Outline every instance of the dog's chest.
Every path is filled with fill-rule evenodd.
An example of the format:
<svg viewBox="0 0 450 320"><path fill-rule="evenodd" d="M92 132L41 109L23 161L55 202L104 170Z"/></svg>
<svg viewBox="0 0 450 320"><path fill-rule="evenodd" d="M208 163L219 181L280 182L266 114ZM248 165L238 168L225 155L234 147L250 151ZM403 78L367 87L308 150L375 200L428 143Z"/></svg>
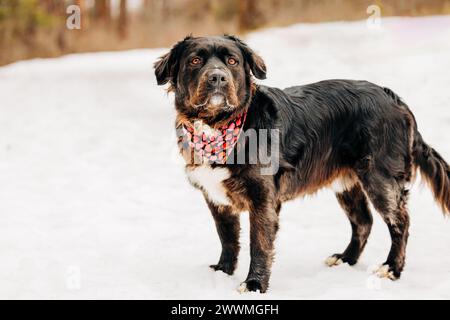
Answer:
<svg viewBox="0 0 450 320"><path fill-rule="evenodd" d="M216 205L231 205L231 201L227 195L227 189L225 188L224 181L230 178L230 170L224 167L213 168L207 164L202 166L188 167L186 171L189 182L194 186L201 189L205 194L209 201L210 201Z"/></svg>

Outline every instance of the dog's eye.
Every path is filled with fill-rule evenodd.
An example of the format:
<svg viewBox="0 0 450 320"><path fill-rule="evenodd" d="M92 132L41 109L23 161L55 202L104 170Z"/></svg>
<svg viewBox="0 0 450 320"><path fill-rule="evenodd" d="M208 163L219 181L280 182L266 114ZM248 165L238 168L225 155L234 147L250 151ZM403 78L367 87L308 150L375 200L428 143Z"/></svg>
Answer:
<svg viewBox="0 0 450 320"><path fill-rule="evenodd" d="M234 58L228 58L228 64L232 66L234 66L238 64L238 61Z"/></svg>
<svg viewBox="0 0 450 320"><path fill-rule="evenodd" d="M194 57L191 61L191 64L194 65L200 65L202 63L202 59L198 57Z"/></svg>

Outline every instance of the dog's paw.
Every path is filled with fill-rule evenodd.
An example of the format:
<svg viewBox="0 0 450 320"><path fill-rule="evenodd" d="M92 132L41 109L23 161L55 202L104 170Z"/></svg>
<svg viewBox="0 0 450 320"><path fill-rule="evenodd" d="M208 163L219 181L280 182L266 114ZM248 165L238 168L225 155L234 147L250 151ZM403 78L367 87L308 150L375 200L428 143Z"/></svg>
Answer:
<svg viewBox="0 0 450 320"><path fill-rule="evenodd" d="M235 268L233 264L221 263L214 265L210 265L210 268L215 271L221 271L228 275L233 275L234 273Z"/></svg>
<svg viewBox="0 0 450 320"><path fill-rule="evenodd" d="M349 264L351 266L355 265L357 261L354 259L349 258L342 254L335 254L329 257L325 260L325 264L330 267L338 266L345 263Z"/></svg>
<svg viewBox="0 0 450 320"><path fill-rule="evenodd" d="M248 280L244 282L243 282L238 289L238 292L242 294L244 293L251 292L258 292L258 291L262 294L266 292L267 290L267 286L262 285L260 281L256 280Z"/></svg>
<svg viewBox="0 0 450 320"><path fill-rule="evenodd" d="M335 255L329 257L325 260L325 264L330 267L341 265L343 262L343 260L339 257Z"/></svg>
<svg viewBox="0 0 450 320"><path fill-rule="evenodd" d="M373 273L380 278L385 278L394 281L398 280L400 278L401 272L397 271L395 271L393 267L392 267L387 264L382 264L384 265L379 266Z"/></svg>

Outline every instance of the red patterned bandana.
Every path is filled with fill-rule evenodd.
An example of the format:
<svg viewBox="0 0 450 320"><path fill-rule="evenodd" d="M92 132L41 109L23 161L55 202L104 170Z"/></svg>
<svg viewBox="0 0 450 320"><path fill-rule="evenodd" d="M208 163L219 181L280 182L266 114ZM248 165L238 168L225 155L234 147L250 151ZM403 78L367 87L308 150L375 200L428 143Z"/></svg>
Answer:
<svg viewBox="0 0 450 320"><path fill-rule="evenodd" d="M182 125L181 130L181 147L186 150L192 150L198 158L200 158L202 163L207 163L226 164L228 158L233 151L238 141L247 117L247 110L237 116L234 120L223 126L218 129L214 129L200 121L195 122L193 125Z"/></svg>

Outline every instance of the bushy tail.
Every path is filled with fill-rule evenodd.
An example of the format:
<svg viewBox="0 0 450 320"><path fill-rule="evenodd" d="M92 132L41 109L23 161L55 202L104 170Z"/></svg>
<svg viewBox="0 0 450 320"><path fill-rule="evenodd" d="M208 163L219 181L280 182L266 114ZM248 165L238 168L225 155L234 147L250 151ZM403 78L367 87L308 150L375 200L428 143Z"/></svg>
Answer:
<svg viewBox="0 0 450 320"><path fill-rule="evenodd" d="M442 208L445 215L450 215L450 167L438 152L425 143L419 132L416 135L414 146L414 152L415 162L418 166L423 177L432 190L435 198Z"/></svg>

